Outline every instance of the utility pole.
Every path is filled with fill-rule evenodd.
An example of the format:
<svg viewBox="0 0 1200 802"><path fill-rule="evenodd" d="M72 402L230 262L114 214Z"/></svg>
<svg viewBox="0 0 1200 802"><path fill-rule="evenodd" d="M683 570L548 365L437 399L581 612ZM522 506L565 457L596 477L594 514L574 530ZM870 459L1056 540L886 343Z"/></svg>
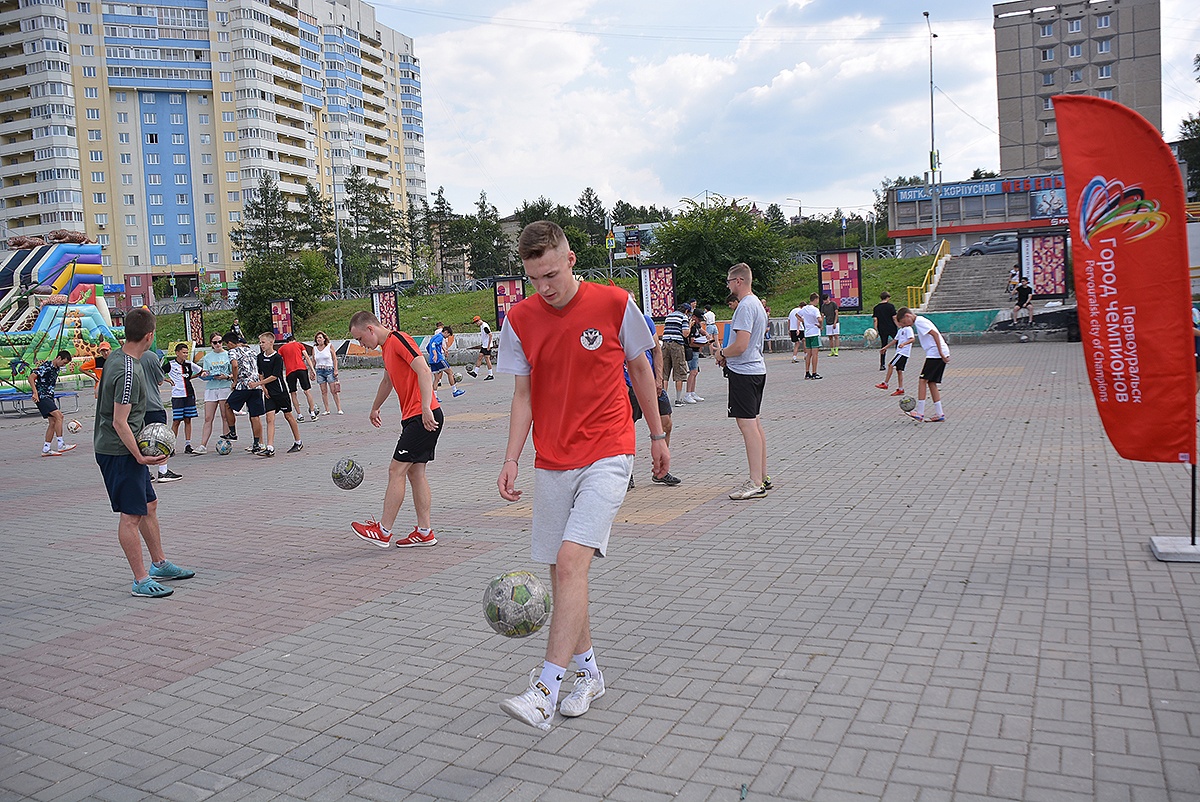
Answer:
<svg viewBox="0 0 1200 802"><path fill-rule="evenodd" d="M931 201L933 253L937 253L938 245L938 222L940 211L940 198L939 181L940 161L935 141L934 112L934 75L933 40L937 38L937 34L932 31L929 11L924 11L923 15L927 24L929 37L930 129L931 143L929 157L930 168L928 173L926 182Z"/></svg>

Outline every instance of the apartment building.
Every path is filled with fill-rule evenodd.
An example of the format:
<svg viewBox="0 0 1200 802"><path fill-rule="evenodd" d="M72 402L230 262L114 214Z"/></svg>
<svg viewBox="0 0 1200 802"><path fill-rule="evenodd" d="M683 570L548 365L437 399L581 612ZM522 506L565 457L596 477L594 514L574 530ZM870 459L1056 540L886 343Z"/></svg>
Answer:
<svg viewBox="0 0 1200 802"><path fill-rule="evenodd" d="M1133 109L1162 130L1160 11L1159 0L1070 0L1054 3L1018 0L993 5L997 75L1001 173L1005 176L1056 172L1062 169L1052 98L1056 94L1086 94L1115 100Z"/></svg>
<svg viewBox="0 0 1200 802"><path fill-rule="evenodd" d="M426 195L420 69L412 39L376 22L374 7L356 0L164 0L146 5L88 0L0 0L0 221L3 235L41 235L54 228L80 229L104 245L105 284L125 295L124 307L154 302L149 287L156 276L173 275L183 292L197 284L237 281L243 256L231 247L229 235L264 174L273 177L289 200L298 201L311 181L327 199L343 199L342 180L353 165L384 190L396 209L406 209L410 197Z"/></svg>

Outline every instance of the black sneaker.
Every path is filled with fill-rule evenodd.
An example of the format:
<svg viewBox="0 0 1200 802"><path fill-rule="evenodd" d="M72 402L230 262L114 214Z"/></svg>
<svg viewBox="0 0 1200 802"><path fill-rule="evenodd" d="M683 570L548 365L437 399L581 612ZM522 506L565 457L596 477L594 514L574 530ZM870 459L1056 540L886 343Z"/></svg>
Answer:
<svg viewBox="0 0 1200 802"><path fill-rule="evenodd" d="M474 378L478 376L476 369L473 367L468 367L466 370L467 373Z"/></svg>
<svg viewBox="0 0 1200 802"><path fill-rule="evenodd" d="M292 447L288 449L287 453L295 453L300 451L304 448L302 442L294 442Z"/></svg>
<svg viewBox="0 0 1200 802"><path fill-rule="evenodd" d="M628 485L628 489L630 490L634 489L634 478L632 474L631 474Z"/></svg>
<svg viewBox="0 0 1200 802"><path fill-rule="evenodd" d="M822 376L816 373L811 374L811 379L815 380L819 380L823 378Z"/></svg>
<svg viewBox="0 0 1200 802"><path fill-rule="evenodd" d="M763 481L762 486L764 490L769 491L773 490L773 484L770 476L766 476Z"/></svg>
<svg viewBox="0 0 1200 802"><path fill-rule="evenodd" d="M265 450L264 446L257 442L255 442L250 446L245 449L245 451L254 454L258 454Z"/></svg>
<svg viewBox="0 0 1200 802"><path fill-rule="evenodd" d="M236 441L238 439L236 433L232 432L229 432L223 435L224 439L232 441Z"/></svg>
<svg viewBox="0 0 1200 802"><path fill-rule="evenodd" d="M183 453L190 454L194 453L192 444L187 444L185 447L185 452Z"/></svg>
<svg viewBox="0 0 1200 802"><path fill-rule="evenodd" d="M184 477L170 470L166 471L168 472L162 473L160 472L157 478L157 483L166 483L179 481Z"/></svg>
<svg viewBox="0 0 1200 802"><path fill-rule="evenodd" d="M812 379L813 375L810 373L806 372L804 378L806 380Z"/></svg>
<svg viewBox="0 0 1200 802"><path fill-rule="evenodd" d="M668 472L661 477L652 475L652 481L655 483L664 484L670 486L680 485L681 480Z"/></svg>
<svg viewBox="0 0 1200 802"><path fill-rule="evenodd" d="M272 457L275 455L275 451L273 447L265 447L256 452L258 456L263 457Z"/></svg>
<svg viewBox="0 0 1200 802"><path fill-rule="evenodd" d="M484 378L484 381L490 381L495 380L495 379L494 375L490 374Z"/></svg>

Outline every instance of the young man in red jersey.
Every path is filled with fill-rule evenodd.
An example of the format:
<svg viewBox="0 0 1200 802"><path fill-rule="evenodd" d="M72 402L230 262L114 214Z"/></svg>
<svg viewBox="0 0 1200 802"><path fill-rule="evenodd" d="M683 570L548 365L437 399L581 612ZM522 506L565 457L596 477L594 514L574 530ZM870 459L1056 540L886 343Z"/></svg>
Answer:
<svg viewBox="0 0 1200 802"><path fill-rule="evenodd" d="M508 441L498 483L500 496L516 502L523 492L516 489L519 457L532 427L535 452L535 496L533 504L532 559L550 566L554 608L542 671L525 692L500 704L511 717L545 731L551 727L562 681L572 656L577 666L574 688L558 708L565 717L582 715L606 690L592 645L588 608L588 573L593 556L605 556L612 523L626 493L636 448L631 407L622 369L627 365L632 386L650 428L654 476L664 476L669 470L669 455L659 414L653 370L643 354L654 345L643 317L624 289L578 281L571 270L577 260L561 228L548 220L527 225L518 240L518 252L537 295L514 306L505 317L496 370L515 376Z"/></svg>
<svg viewBox="0 0 1200 802"><path fill-rule="evenodd" d="M394 543L397 547L433 546L438 542L431 527L431 492L426 473L426 464L432 460L443 421L443 413L433 391L432 375L424 354L409 334L388 329L371 312L359 311L351 317L349 332L365 349L382 349L385 372L372 405L369 420L377 428L382 426L381 407L393 389L399 398L402 430L390 466L382 516L379 521L353 522L352 527L357 537L385 549ZM393 541L391 530L404 499L406 480L411 486L418 525L406 537Z"/></svg>

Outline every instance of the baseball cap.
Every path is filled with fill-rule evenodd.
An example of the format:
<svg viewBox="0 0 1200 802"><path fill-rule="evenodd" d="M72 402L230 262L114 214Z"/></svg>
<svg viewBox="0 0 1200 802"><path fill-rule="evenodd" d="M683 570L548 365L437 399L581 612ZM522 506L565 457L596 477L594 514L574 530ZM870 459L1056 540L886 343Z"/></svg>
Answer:
<svg viewBox="0 0 1200 802"><path fill-rule="evenodd" d="M481 317L477 316L473 316L472 323L477 323L481 322Z"/></svg>

